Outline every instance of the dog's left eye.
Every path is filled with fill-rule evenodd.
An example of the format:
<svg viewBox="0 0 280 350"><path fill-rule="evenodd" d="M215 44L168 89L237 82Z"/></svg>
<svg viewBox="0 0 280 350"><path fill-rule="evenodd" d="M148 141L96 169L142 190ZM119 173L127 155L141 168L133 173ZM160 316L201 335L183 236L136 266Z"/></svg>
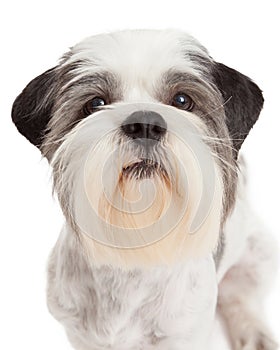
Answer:
<svg viewBox="0 0 280 350"><path fill-rule="evenodd" d="M194 103L192 99L187 95L183 93L179 93L175 95L172 100L172 106L188 111L191 111L194 107Z"/></svg>
<svg viewBox="0 0 280 350"><path fill-rule="evenodd" d="M103 106L107 104L106 103L104 99L100 97L96 97L90 100L84 105L83 110L84 114L87 116L95 112L98 108Z"/></svg>

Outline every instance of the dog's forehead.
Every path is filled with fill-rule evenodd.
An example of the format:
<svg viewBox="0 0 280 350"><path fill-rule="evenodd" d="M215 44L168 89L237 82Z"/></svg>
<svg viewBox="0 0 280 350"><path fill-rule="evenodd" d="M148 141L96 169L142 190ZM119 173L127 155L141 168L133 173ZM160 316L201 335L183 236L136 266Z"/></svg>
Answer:
<svg viewBox="0 0 280 350"><path fill-rule="evenodd" d="M189 70L194 71L197 67L195 60L190 59L196 55L208 57L208 54L204 47L190 35L174 30L135 30L133 31L124 31L93 36L84 40L72 48L68 62L74 62L80 60L91 61L93 64L92 69L100 70L98 69L107 70L116 73L127 81L138 76L142 76L146 77L150 75L150 78L159 76L173 67L183 71Z"/></svg>

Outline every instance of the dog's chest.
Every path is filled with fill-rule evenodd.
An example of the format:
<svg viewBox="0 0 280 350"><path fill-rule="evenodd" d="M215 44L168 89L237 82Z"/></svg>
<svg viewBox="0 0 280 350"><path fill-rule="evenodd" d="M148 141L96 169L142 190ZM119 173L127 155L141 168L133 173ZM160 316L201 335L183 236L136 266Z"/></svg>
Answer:
<svg viewBox="0 0 280 350"><path fill-rule="evenodd" d="M99 268L90 265L69 235L62 235L50 259L49 272L48 304L51 312L65 327L68 335L73 345L84 350L115 349L119 350L158 349L168 349L168 342L180 339L180 344L189 345L188 340L201 338L197 332L210 325L214 316L217 292L215 268L213 259L211 257L196 261L190 261L171 267L163 266L159 267L126 271L116 268L104 266Z"/></svg>
<svg viewBox="0 0 280 350"><path fill-rule="evenodd" d="M186 345L189 338L194 338L194 329L201 329L201 324L213 316L216 293L215 284L211 281L213 274L209 272L212 270L211 261L206 259L202 262L183 264L172 269L163 267L150 270L137 270L126 272L106 267L93 271L93 278L90 285L90 281L86 281L87 287L83 289L89 294L80 301L79 310L79 319L76 323L86 325L81 333L88 339L88 343L112 345L114 349L132 349L149 348L170 338L186 338Z"/></svg>

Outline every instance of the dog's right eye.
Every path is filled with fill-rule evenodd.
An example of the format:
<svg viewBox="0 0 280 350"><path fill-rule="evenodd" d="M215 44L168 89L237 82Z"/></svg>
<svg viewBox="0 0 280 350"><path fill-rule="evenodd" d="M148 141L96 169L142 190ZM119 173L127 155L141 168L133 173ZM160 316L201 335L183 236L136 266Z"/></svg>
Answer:
<svg viewBox="0 0 280 350"><path fill-rule="evenodd" d="M177 108L182 109L186 111L192 111L194 107L194 103L190 96L187 95L183 93L177 93L173 98L171 105Z"/></svg>
<svg viewBox="0 0 280 350"><path fill-rule="evenodd" d="M84 105L83 110L84 115L87 116L97 111L99 107L106 105L106 101L102 98L100 97L96 97L90 100Z"/></svg>

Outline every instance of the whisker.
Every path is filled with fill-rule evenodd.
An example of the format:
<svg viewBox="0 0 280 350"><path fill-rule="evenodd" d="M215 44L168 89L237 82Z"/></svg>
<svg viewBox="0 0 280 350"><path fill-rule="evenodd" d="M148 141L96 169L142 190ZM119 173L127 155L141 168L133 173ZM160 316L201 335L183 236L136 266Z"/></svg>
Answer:
<svg viewBox="0 0 280 350"><path fill-rule="evenodd" d="M226 101L216 108L212 110L206 114L203 114L202 117L206 117L210 115L214 112L218 111L224 107L232 98L232 96L230 96Z"/></svg>
<svg viewBox="0 0 280 350"><path fill-rule="evenodd" d="M229 168L236 173L237 171L236 167L232 164L227 161L222 157L218 154L214 152L212 152L212 156L220 161Z"/></svg>

